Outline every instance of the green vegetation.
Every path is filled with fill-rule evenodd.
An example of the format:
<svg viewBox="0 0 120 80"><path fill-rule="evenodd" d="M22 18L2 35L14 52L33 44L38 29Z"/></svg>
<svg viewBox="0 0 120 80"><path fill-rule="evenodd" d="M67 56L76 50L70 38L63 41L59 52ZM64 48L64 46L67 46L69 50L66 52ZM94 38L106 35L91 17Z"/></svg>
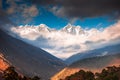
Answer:
<svg viewBox="0 0 120 80"><path fill-rule="evenodd" d="M8 67L4 72L2 77L3 77L4 80L40 80L40 78L39 77L35 76L32 78L21 75L20 75L16 72L14 67Z"/></svg>
<svg viewBox="0 0 120 80"><path fill-rule="evenodd" d="M64 80L120 80L120 66L118 67L114 66L110 66L112 67L108 67L104 69L103 69L101 73L96 73L94 74L93 72L89 71L79 70L81 71L77 72L76 73L66 77Z"/></svg>

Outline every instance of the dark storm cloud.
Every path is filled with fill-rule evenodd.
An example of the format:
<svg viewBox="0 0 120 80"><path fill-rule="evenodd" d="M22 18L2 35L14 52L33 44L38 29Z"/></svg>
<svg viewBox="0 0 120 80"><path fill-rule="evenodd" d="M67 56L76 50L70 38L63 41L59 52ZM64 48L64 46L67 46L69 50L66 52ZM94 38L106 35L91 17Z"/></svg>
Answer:
<svg viewBox="0 0 120 80"><path fill-rule="evenodd" d="M0 9L2 6L2 0L0 0Z"/></svg>
<svg viewBox="0 0 120 80"><path fill-rule="evenodd" d="M60 2L57 0L31 0L31 3L43 5L47 5L56 4Z"/></svg>
<svg viewBox="0 0 120 80"><path fill-rule="evenodd" d="M82 18L87 17L92 17L104 15L111 14L115 12L118 13L116 12L120 12L120 0L65 0L63 3L63 11L65 14L66 15L70 17L72 16L75 17L84 17Z"/></svg>
<svg viewBox="0 0 120 80"><path fill-rule="evenodd" d="M99 16L110 15L116 17L116 18L120 16L120 0L32 0L33 3L35 3L46 6L51 5L60 5L57 7L58 6L53 6L55 7L51 8L51 11L57 15L64 17L75 18L80 18L95 17Z"/></svg>

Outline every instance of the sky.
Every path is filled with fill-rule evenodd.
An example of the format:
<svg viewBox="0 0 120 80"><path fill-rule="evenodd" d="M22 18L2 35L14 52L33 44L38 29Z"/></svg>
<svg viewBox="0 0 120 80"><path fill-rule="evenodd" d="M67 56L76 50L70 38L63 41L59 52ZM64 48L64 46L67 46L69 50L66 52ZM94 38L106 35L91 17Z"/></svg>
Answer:
<svg viewBox="0 0 120 80"><path fill-rule="evenodd" d="M120 1L118 0L90 0L92 1L86 0L0 0L0 13L1 21L4 17L4 20L0 22L4 23L3 22L3 21L7 23L11 22L17 25L23 25L27 24L34 25L45 24L52 28L59 29L60 29L69 23L70 23L73 25L79 25L83 27L84 28L95 28L106 27L117 22L120 16Z"/></svg>
<svg viewBox="0 0 120 80"><path fill-rule="evenodd" d="M17 35L21 39L28 43L41 48L62 59L66 59L71 56L77 53L102 47L115 44L120 43L120 0L0 0L0 25L5 28L11 29L10 30L15 33L14 37ZM66 32L62 31L67 24L71 23L73 27L67 30L76 30L76 28L79 28L80 32L82 32L85 34L73 35L66 31ZM51 31L50 33L46 28L41 31L39 31L39 24L46 24ZM36 27L31 28L30 26L25 27L26 24L32 25ZM4 26L7 24L12 27L8 28L10 27ZM55 31L52 31L54 27ZM24 27L19 27L21 25Z"/></svg>

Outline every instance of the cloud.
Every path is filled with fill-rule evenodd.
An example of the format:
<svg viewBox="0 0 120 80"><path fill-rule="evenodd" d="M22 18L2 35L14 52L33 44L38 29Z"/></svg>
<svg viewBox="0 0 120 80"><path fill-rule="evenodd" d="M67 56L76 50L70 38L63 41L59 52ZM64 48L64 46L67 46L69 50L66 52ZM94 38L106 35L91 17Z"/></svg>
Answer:
<svg viewBox="0 0 120 80"><path fill-rule="evenodd" d="M2 9L3 5L2 7L2 0L0 0L0 28L2 28L6 25L4 24L8 24L15 25L8 17L7 13Z"/></svg>
<svg viewBox="0 0 120 80"><path fill-rule="evenodd" d="M1 26L0 27L4 26L10 24L9 28L11 25L16 26L17 23L25 23L25 24L29 22L30 21L39 14L39 10L36 5L34 5L26 3L26 1L20 0L5 0L4 2L4 6L2 0L0 0L0 24Z"/></svg>
<svg viewBox="0 0 120 80"><path fill-rule="evenodd" d="M90 50L107 46L115 44L120 43L120 21L118 21L118 22L108 27L103 29L104 30L100 30L93 28L88 30L82 29L84 32L85 33L75 35L65 32L61 30L57 30L51 31L53 30L48 27L41 27L43 28L40 32L40 25L34 27L30 27L29 25L26 27L22 27L12 28L11 30L16 33L18 34L18 36L22 37L21 39L35 46L39 47L43 49L60 58L65 59L69 57L74 54L88 50ZM50 32L46 30L51 30Z"/></svg>
<svg viewBox="0 0 120 80"><path fill-rule="evenodd" d="M86 0L78 0L80 1L76 0L72 1L74 0L67 0L62 3L63 4L62 11L66 14L63 14L69 16L67 17L72 17L70 16L74 17L78 17L82 18L87 17L93 17L105 15L113 13L113 11L120 12L119 8L120 10L120 4L119 6L120 2L119 0L96 0L98 1L94 0L90 0L92 1Z"/></svg>
<svg viewBox="0 0 120 80"><path fill-rule="evenodd" d="M50 11L57 16L69 19L71 23L73 23L78 19L94 17L102 16L107 15L111 17L113 19L120 19L120 0L90 0L92 1L86 0L50 0L52 1L48 0L30 0L28 3L28 0L4 0L5 4L3 5L7 5L6 8L5 10L4 8L4 13L1 9L0 12L1 12L0 14L5 16L9 18L9 20L11 20L15 19L17 23L20 22L18 23L22 22L26 23L30 21L35 17L40 14L40 9L39 11L38 5L41 9L41 6ZM0 0L0 7L2 7L2 0Z"/></svg>
<svg viewBox="0 0 120 80"><path fill-rule="evenodd" d="M60 0L50 0L52 1L48 0L31 0L31 4L32 3L40 5L53 5L58 4Z"/></svg>
<svg viewBox="0 0 120 80"><path fill-rule="evenodd" d="M106 27L105 31L102 33L107 35L104 36L107 38L116 39L114 38L120 37L120 21L118 21L117 24L114 24L107 28ZM107 33L109 33L109 34L105 34Z"/></svg>
<svg viewBox="0 0 120 80"><path fill-rule="evenodd" d="M7 8L5 9L4 9L4 13L3 12L3 11L0 11L1 13L0 14L4 14L5 13L6 15L7 13L6 17L7 17L11 20L15 19L17 23L19 22L26 23L30 21L35 17L40 14L40 9L39 11L38 5L41 9L41 6L48 10L54 14L59 17L62 17L70 20L71 23L74 23L76 20L86 18L102 16L106 15L111 17L113 19L111 20L116 19L120 19L120 0L90 0L92 1L86 0L50 0L52 1L48 0L29 0L31 1L25 0L7 0L5 1L4 1L6 5L9 5L5 7ZM1 3L0 8L2 5L2 0L0 0L0 5Z"/></svg>
<svg viewBox="0 0 120 80"><path fill-rule="evenodd" d="M2 0L0 0L0 8L2 8Z"/></svg>
<svg viewBox="0 0 120 80"><path fill-rule="evenodd" d="M36 5L30 4L29 5L26 1L20 0L6 0L6 2L5 3L9 6L7 6L5 10L4 8L4 10L8 16L10 18L16 20L15 24L16 23L26 23L30 21L39 14L39 10Z"/></svg>
<svg viewBox="0 0 120 80"><path fill-rule="evenodd" d="M51 0L53 1L45 0L33 0L31 1L35 4L42 5L46 7L49 7L50 8L50 12L51 11L58 16L70 18L85 18L94 17L107 15L112 17L113 16L115 17L113 18L118 18L120 15L120 0L90 0L92 1L86 0ZM52 5L53 7L50 6Z"/></svg>
<svg viewBox="0 0 120 80"><path fill-rule="evenodd" d="M36 6L34 5L31 6L26 8L25 7L23 14L24 17L29 17L27 16L32 17L33 17L37 16L39 12Z"/></svg>

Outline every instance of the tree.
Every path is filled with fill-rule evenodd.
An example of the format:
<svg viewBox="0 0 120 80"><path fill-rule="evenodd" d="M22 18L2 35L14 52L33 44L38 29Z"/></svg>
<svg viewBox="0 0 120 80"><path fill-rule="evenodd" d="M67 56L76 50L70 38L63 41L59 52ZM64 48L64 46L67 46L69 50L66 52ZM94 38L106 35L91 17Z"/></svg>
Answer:
<svg viewBox="0 0 120 80"><path fill-rule="evenodd" d="M95 78L93 77L95 77L93 73L91 71L87 71L85 75L85 80L95 80Z"/></svg>
<svg viewBox="0 0 120 80"><path fill-rule="evenodd" d="M4 71L3 75L3 79L6 80L39 80L41 79L37 76L35 76L32 78L24 76L23 77L21 76L16 72L14 67L9 67Z"/></svg>
<svg viewBox="0 0 120 80"><path fill-rule="evenodd" d="M120 74L120 67L110 66L112 67L108 67L105 69L103 69L101 73L96 73L96 80L120 80L119 75L120 77L119 72Z"/></svg>
<svg viewBox="0 0 120 80"><path fill-rule="evenodd" d="M4 72L3 78L6 80L19 80L19 78L18 74L14 69L16 68L12 67L8 67Z"/></svg>
<svg viewBox="0 0 120 80"><path fill-rule="evenodd" d="M95 80L94 75L91 71L89 71L85 72L84 70L80 70L80 71L65 78L65 80Z"/></svg>
<svg viewBox="0 0 120 80"><path fill-rule="evenodd" d="M31 79L34 80L39 80L41 79L37 76L35 76Z"/></svg>

